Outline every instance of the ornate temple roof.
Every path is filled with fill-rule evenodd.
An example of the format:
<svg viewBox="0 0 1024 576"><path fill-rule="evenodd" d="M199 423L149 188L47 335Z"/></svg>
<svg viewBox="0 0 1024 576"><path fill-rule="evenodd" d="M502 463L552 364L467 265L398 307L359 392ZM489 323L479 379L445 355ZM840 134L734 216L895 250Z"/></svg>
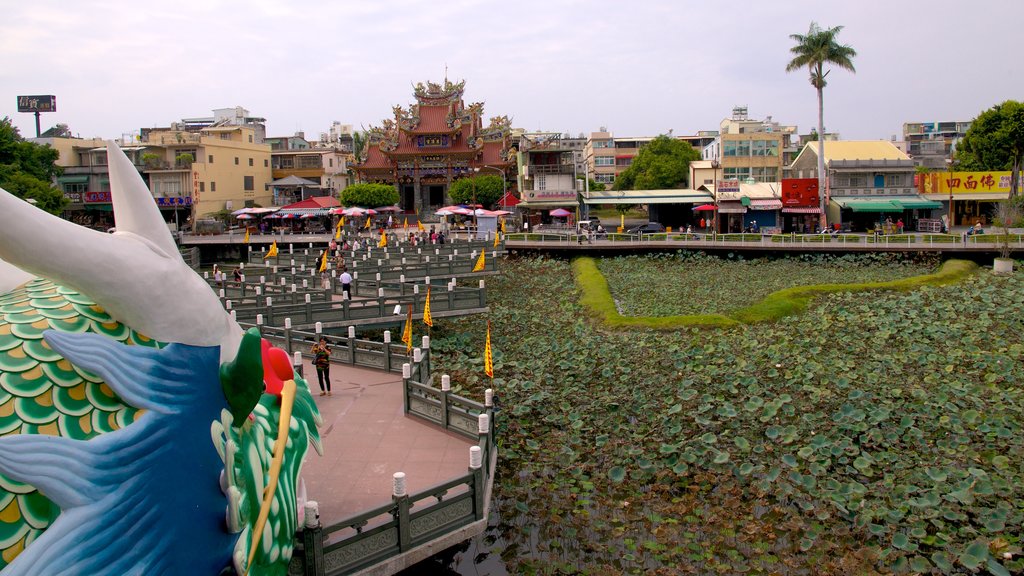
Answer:
<svg viewBox="0 0 1024 576"><path fill-rule="evenodd" d="M400 161L409 161L419 157L435 157L440 156L466 164L502 167L509 164L508 152L511 121L507 116L492 117L486 127L483 122L483 103L477 102L466 106L462 99L465 82L452 83L446 80L443 85L429 82L424 86L421 82L415 86L414 95L417 102L407 109L398 104L392 108L393 119L385 119L379 127L371 127L368 140L365 160L352 167L358 172L372 171L379 172L394 169Z"/></svg>

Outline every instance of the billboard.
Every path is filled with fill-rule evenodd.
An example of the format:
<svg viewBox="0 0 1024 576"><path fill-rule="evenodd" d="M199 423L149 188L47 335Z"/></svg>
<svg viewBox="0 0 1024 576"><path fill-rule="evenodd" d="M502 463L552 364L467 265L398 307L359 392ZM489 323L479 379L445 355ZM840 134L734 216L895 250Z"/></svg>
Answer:
<svg viewBox="0 0 1024 576"><path fill-rule="evenodd" d="M934 172L922 175L918 179L920 191L925 194L947 194L951 192L957 194L1010 193L1011 171L980 171L978 172Z"/></svg>
<svg viewBox="0 0 1024 576"><path fill-rule="evenodd" d="M782 186L781 195L784 207L813 206L819 206L818 188L819 184L817 178L797 178L795 179L783 179L781 183Z"/></svg>
<svg viewBox="0 0 1024 576"><path fill-rule="evenodd" d="M56 99L55 95L24 95L17 96L18 112L56 112Z"/></svg>
<svg viewBox="0 0 1024 576"><path fill-rule="evenodd" d="M736 193L740 192L740 181L737 179L731 179L729 180L718 180L716 186L716 191L719 193Z"/></svg>

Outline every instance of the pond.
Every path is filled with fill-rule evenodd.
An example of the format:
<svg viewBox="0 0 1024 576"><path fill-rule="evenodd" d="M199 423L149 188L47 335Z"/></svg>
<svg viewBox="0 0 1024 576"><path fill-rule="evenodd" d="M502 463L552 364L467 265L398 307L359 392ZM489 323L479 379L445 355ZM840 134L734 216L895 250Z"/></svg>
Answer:
<svg viewBox="0 0 1024 576"><path fill-rule="evenodd" d="M1024 521L1024 364L1024 275L995 276L983 268L960 283L905 292L835 293L816 299L805 313L774 322L725 329L685 328L669 331L608 331L596 323L578 303L569 261L538 258L505 261L502 275L488 281L495 368L493 383L482 374L484 318L437 322L432 338L438 372L451 374L454 388L474 397L493 386L499 400L500 469L495 485L495 526L472 547L453 554L445 569L455 573L705 573L842 574L897 570L946 572L985 569L995 574L1024 570L1020 555ZM709 263L723 271L705 274L686 254L673 257L632 257L599 264L626 277L649 280L649 288L627 292L613 286L613 296L629 310L684 310L693 288L675 286L692 278L714 286L700 297L699 312L737 306L736 292L758 299L764 290L729 268L755 268L757 278L768 277L773 288L797 277L793 263ZM869 281L930 271L937 262L866 262L852 265L853 275ZM831 264L823 258L809 265L824 269Z"/></svg>

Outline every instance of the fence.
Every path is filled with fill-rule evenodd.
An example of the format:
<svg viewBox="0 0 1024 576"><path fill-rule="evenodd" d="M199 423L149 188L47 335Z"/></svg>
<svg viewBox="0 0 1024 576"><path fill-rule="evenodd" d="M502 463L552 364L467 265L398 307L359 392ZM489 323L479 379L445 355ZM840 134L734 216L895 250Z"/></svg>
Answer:
<svg viewBox="0 0 1024 576"><path fill-rule="evenodd" d="M402 365L406 413L443 426L448 430L477 441L469 450L469 466L466 474L417 493L408 494L405 489L405 474L394 473L392 502L353 516L327 527L319 526L315 510L307 509L306 525L298 535L288 573L292 575L315 576L348 574L392 561L394 569L379 572L392 572L425 558L440 549L457 543L483 531L486 525L497 454L495 443L493 393L487 389L483 404L451 394L449 377L443 375L441 390L431 387L429 336L423 338L423 348L414 349L412 361Z"/></svg>

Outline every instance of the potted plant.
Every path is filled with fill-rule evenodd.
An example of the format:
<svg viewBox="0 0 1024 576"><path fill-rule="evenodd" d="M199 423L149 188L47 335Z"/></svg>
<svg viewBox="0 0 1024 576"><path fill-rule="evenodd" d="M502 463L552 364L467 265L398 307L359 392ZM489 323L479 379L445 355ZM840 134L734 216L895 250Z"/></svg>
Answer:
<svg viewBox="0 0 1024 576"><path fill-rule="evenodd" d="M1004 274L1012 273L1014 268L1014 261L1011 257L1010 234L1010 228L1019 226L1024 217L1024 210L1019 200L1015 198L998 203L993 215L993 222L1002 232L999 244L1000 256L994 260L993 272Z"/></svg>

